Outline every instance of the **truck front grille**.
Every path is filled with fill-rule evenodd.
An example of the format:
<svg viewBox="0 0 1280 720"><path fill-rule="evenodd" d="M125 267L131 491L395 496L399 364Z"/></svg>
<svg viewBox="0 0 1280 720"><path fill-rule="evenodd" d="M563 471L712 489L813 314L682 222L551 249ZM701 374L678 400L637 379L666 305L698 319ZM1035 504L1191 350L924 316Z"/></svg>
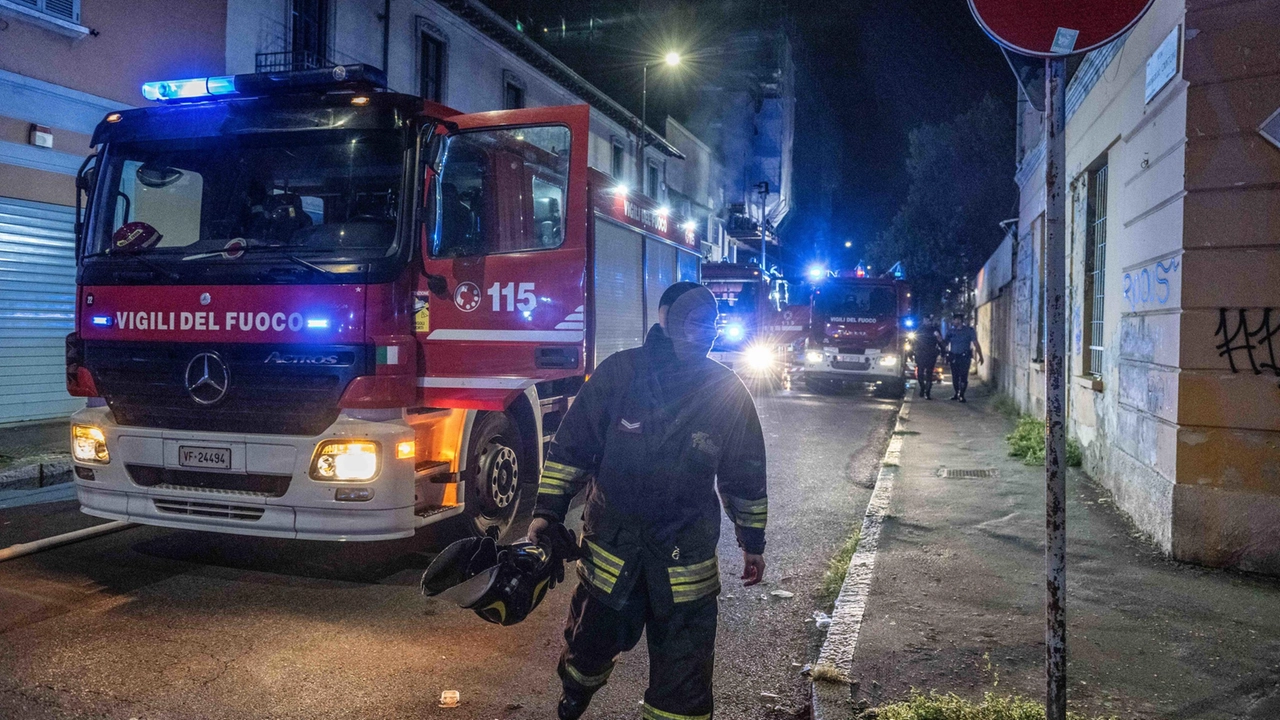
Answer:
<svg viewBox="0 0 1280 720"><path fill-rule="evenodd" d="M248 521L255 521L260 519L266 511L264 507L247 506L199 501L168 499L156 499L152 501L157 511L161 513L199 517Z"/></svg>
<svg viewBox="0 0 1280 720"><path fill-rule="evenodd" d="M289 475L242 473L229 473L174 469L132 464L126 464L126 470L136 484L148 487L165 486L183 490L213 490L235 492L272 497L281 497L287 492L291 479Z"/></svg>
<svg viewBox="0 0 1280 720"><path fill-rule="evenodd" d="M118 424L183 430L315 436L337 420L340 395L354 377L374 372L368 346L308 346L239 344L85 342L85 364L92 372L98 389L108 403ZM206 352L216 353L226 367L228 381L225 396L208 406L197 402L187 388L187 367L195 357Z"/></svg>

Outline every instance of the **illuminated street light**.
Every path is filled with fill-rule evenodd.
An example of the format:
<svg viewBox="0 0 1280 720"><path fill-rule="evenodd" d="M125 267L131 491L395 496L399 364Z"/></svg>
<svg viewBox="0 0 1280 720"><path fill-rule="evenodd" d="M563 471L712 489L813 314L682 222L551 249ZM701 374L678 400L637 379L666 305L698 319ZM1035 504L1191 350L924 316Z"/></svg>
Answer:
<svg viewBox="0 0 1280 720"><path fill-rule="evenodd" d="M852 242L847 240L844 244L845 249L846 248L851 248L852 246Z"/></svg>
<svg viewBox="0 0 1280 720"><path fill-rule="evenodd" d="M672 51L665 54L665 58L664 58L666 65L673 67L679 65L681 61L681 56L676 52Z"/></svg>

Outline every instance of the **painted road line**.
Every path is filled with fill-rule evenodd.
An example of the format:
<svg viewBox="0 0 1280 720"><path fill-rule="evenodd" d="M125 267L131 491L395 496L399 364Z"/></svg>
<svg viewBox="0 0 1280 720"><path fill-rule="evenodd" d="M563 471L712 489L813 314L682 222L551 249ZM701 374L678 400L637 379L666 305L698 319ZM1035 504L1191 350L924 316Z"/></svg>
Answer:
<svg viewBox="0 0 1280 720"><path fill-rule="evenodd" d="M911 401L908 397L902 404L894 430L881 464L875 487L865 512L858 545L850 561L846 575L832 613L832 621L814 667L827 666L833 668L843 677L849 678L863 618L870 593L881 530L889 508L893 485L900 472L899 463L903 439L904 424L910 413ZM839 685L839 692L823 692L823 681L813 683L813 720L848 716L848 690Z"/></svg>
<svg viewBox="0 0 1280 720"><path fill-rule="evenodd" d="M23 556L92 538L133 527L135 524L122 521L113 521L75 531L27 543L17 544L0 550L0 562L11 560Z"/></svg>

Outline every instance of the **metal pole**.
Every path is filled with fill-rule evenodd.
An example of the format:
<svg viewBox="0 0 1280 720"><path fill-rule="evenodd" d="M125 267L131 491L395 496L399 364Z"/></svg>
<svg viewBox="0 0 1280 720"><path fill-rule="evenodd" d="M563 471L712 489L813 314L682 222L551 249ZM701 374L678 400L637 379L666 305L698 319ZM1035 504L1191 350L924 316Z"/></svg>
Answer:
<svg viewBox="0 0 1280 720"><path fill-rule="evenodd" d="M1066 182L1065 115L1066 62L1064 58L1046 59L1046 122L1047 126L1045 283L1044 294L1046 327L1046 594L1046 720L1065 720L1067 693L1066 607L1066 533L1065 356L1066 352L1065 253Z"/></svg>
<svg viewBox="0 0 1280 720"><path fill-rule="evenodd" d="M644 153L647 137L647 74L648 64L643 65L642 86L642 113L637 162L638 174L637 184L641 194L646 194L646 165Z"/></svg>
<svg viewBox="0 0 1280 720"><path fill-rule="evenodd" d="M768 184L766 180L760 187L760 199L761 218L760 222L761 228L761 251L760 264L763 275L767 277L768 272L766 259L767 253L766 211L766 206L768 191Z"/></svg>

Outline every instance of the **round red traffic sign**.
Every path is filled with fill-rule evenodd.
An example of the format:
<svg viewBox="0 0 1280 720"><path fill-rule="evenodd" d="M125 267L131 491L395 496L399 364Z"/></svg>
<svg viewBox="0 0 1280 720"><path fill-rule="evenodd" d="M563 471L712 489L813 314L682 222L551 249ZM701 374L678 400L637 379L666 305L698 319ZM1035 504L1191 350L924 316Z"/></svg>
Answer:
<svg viewBox="0 0 1280 720"><path fill-rule="evenodd" d="M1088 52L1110 42L1131 28L1143 15L1155 0L968 0L971 10L984 31L999 44L1017 53L1046 57L1057 57Z"/></svg>

